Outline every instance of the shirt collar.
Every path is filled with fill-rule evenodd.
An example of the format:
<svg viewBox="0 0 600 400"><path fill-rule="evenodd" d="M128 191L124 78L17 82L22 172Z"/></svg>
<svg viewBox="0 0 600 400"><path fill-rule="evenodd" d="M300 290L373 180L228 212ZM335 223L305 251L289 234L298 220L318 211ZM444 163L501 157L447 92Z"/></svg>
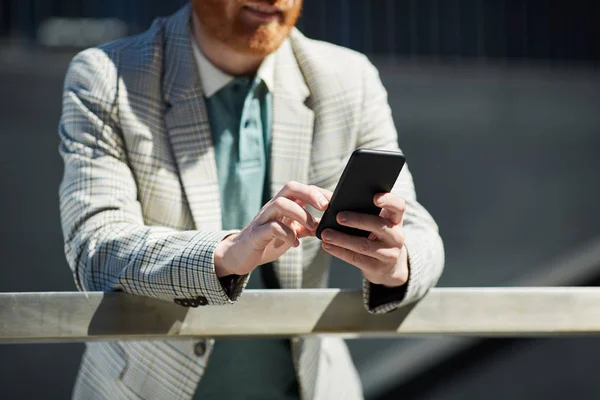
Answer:
<svg viewBox="0 0 600 400"><path fill-rule="evenodd" d="M195 38L191 35L191 40L194 56L197 66L204 94L208 99L232 81L234 77L222 71L209 61L200 49L196 42ZM257 77L261 79L266 85L269 91L273 91L274 86L275 66L275 53L271 53L262 62L257 72Z"/></svg>

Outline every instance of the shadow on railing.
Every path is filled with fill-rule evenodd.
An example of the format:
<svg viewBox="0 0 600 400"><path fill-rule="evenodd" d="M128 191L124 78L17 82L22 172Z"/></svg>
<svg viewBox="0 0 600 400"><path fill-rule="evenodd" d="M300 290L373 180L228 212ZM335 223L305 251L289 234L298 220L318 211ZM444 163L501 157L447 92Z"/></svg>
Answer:
<svg viewBox="0 0 600 400"><path fill-rule="evenodd" d="M361 292L325 289L321 290L285 290L247 291L237 304L226 306L208 306L188 309L165 301L119 293L112 294L67 292L49 293L0 293L0 343L74 342L78 341L139 339L137 340L243 336L262 337L289 337L309 335L337 335L349 338L436 335L523 336L567 335L600 333L600 289L592 288L441 288L432 290L421 302L409 305L384 315L371 315L363 308Z"/></svg>

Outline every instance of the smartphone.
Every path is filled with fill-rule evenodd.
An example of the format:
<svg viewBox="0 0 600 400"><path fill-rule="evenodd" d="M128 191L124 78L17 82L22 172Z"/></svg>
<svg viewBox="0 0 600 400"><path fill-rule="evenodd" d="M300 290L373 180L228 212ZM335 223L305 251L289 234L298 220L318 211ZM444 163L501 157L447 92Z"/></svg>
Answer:
<svg viewBox="0 0 600 400"><path fill-rule="evenodd" d="M357 149L352 154L346 166L336 187L328 207L324 213L316 231L316 236L320 239L323 230L329 228L355 236L368 237L369 232L354 228L346 227L338 224L336 217L339 212L346 211L375 215L379 215L381 208L374 205L374 196L379 193L390 192L394 185L405 163L405 158L400 151L365 149Z"/></svg>

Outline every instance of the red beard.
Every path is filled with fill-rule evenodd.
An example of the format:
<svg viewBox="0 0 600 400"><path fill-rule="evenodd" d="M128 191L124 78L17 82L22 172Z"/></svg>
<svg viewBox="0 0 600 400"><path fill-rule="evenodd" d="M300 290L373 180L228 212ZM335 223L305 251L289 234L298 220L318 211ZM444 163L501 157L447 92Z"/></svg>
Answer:
<svg viewBox="0 0 600 400"><path fill-rule="evenodd" d="M253 1L243 0L193 0L193 8L202 28L203 33L222 42L238 52L252 55L265 56L277 50L290 33L296 23L301 11L303 0L257 0ZM262 20L254 14L246 5L247 3L274 6L282 11L270 18Z"/></svg>

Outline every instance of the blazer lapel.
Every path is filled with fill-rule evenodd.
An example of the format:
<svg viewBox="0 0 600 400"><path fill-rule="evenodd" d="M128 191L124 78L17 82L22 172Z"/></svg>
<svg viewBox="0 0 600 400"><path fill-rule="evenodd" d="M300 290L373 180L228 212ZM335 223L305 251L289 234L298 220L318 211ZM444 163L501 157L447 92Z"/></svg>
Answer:
<svg viewBox="0 0 600 400"><path fill-rule="evenodd" d="M193 219L197 229L221 230L221 208L214 149L206 108L197 68L191 47L190 26L191 7L187 5L167 22L165 37L163 94L168 106L165 112L165 122L167 132Z"/></svg>
<svg viewBox="0 0 600 400"><path fill-rule="evenodd" d="M163 94L167 103L165 114L166 128L196 229L221 230L221 213L219 189L213 143L200 81L190 42L190 9L189 4L167 22L165 37ZM271 156L271 192L273 196L289 181L308 182L313 133L314 113L306 104L309 91L295 56L291 43L288 38L277 52L273 96L273 124ZM282 288L302 288L302 247L291 249L274 263L274 268Z"/></svg>
<svg viewBox="0 0 600 400"><path fill-rule="evenodd" d="M271 158L271 191L273 196L288 182L292 180L307 184L310 164L313 134L314 112L305 104L309 95L309 91L295 56L290 38L281 46L276 55L275 81L273 94L274 104ZM302 247L288 249L289 250L274 263L274 268L282 288L302 288Z"/></svg>

